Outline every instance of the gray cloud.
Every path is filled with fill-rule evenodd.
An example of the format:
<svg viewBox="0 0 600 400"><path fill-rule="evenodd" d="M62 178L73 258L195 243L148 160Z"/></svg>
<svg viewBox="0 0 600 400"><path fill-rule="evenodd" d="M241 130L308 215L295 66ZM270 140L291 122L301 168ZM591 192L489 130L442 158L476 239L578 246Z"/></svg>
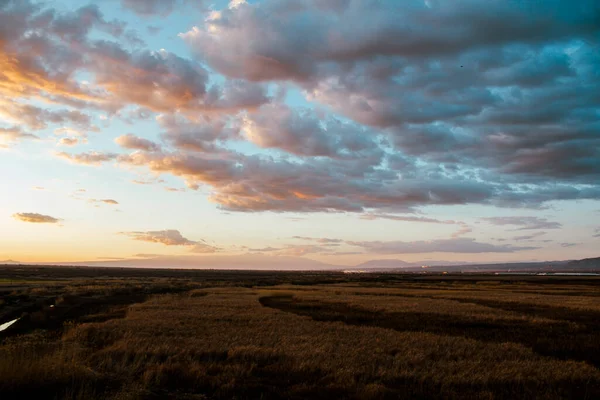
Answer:
<svg viewBox="0 0 600 400"><path fill-rule="evenodd" d="M293 239L295 239L307 241L313 241L317 243L324 244L338 244L343 242L344 241L340 239L328 238L317 238L309 237L297 236L293 236Z"/></svg>
<svg viewBox="0 0 600 400"><path fill-rule="evenodd" d="M166 16L172 12L179 0L121 0L121 4L125 7L142 16L151 16L155 15Z"/></svg>
<svg viewBox="0 0 600 400"><path fill-rule="evenodd" d="M560 243L561 247L572 247L577 245L577 243L561 243L561 245Z"/></svg>
<svg viewBox="0 0 600 400"><path fill-rule="evenodd" d="M225 75L246 78L252 80L305 79L327 72L328 63L346 63L372 59L381 56L387 57L400 56L413 58L440 57L477 49L486 46L498 46L520 43L531 44L594 34L598 32L597 19L600 12L592 0L579 2L577 7L570 7L566 1L552 1L556 13L551 20L544 15L551 6L545 3L532 2L528 10L521 8L516 2L493 0L484 4L471 0L463 0L450 3L433 1L429 7L419 0L404 1L401 6L396 1L382 1L375 3L365 1L337 2L342 6L326 8L319 2L308 0L290 3L278 0L268 0L262 2L242 4L238 7L220 10L219 14L212 15L204 26L194 28L183 36L202 59Z"/></svg>
<svg viewBox="0 0 600 400"><path fill-rule="evenodd" d="M56 154L59 157L67 160L77 164L88 165L99 165L104 162L110 161L116 159L118 155L113 153L105 153L92 151L92 152L81 153L77 154L71 154L63 152L60 152Z"/></svg>
<svg viewBox="0 0 600 400"><path fill-rule="evenodd" d="M157 119L160 126L164 131L162 135L163 139L177 149L192 152L207 152L217 150L217 142L223 142L230 139L238 137L238 132L235 126L228 126L225 120L219 119L215 119L208 121L191 121L181 115L166 115L160 115Z"/></svg>
<svg viewBox="0 0 600 400"><path fill-rule="evenodd" d="M258 248L252 248L248 249L249 251L256 252L273 252L281 250L281 248L277 248L269 246L270 247Z"/></svg>
<svg viewBox="0 0 600 400"><path fill-rule="evenodd" d="M87 112L101 110L112 116L148 118L159 113L160 143L137 137L118 138L135 154L91 152L58 156L79 164L96 165L117 159L121 164L181 177L192 190L207 185L213 201L231 211L355 212L382 215L415 211L427 205L487 204L499 206L541 208L551 200L600 199L600 128L597 111L600 103L598 76L600 56L592 39L598 37L600 9L594 0L530 2L492 0L484 4L475 0L459 0L455 2L381 1L263 0L211 12L207 21L181 36L197 54L193 61L164 50L145 50L124 22L108 20L94 4L66 13L24 1L0 1L0 69L14 71L0 88L2 117L34 130L53 125L71 125L83 132L94 129L94 122ZM122 0L124 5L141 15L168 14L178 2ZM308 108L286 106L285 86L293 85L313 103ZM26 103L33 100L55 104L48 111ZM470 227L458 223L455 238L469 232ZM544 225L516 225L522 229L551 229ZM5 128L4 137L27 138ZM239 142L246 151L245 155L232 150ZM94 29L105 33L102 40L90 34ZM90 80L85 85L79 79L82 73ZM225 76L212 78L212 70Z"/></svg>
<svg viewBox="0 0 600 400"><path fill-rule="evenodd" d="M533 241L533 239L537 238L546 234L546 232L537 232L529 235L525 235L517 236L513 237L513 240L518 241Z"/></svg>
<svg viewBox="0 0 600 400"><path fill-rule="evenodd" d="M460 224L462 223L452 220L441 220L432 218L416 216L395 215L389 214L384 214L368 213L361 216L361 219L370 220L382 219L386 219L398 221L411 222L431 223L438 224Z"/></svg>
<svg viewBox="0 0 600 400"><path fill-rule="evenodd" d="M528 182L528 194L509 186L496 191L497 204L532 206L554 198L600 198L595 183L600 177L600 146L596 111L600 100L596 76L600 58L590 39L600 32L597 22L600 10L594 1L582 1L573 9L566 1L534 2L523 8L523 2L493 1L482 6L479 2L467 0L450 3L411 1L407 3L354 1L329 8L315 1L295 1L293 7L279 0L267 0L220 11L206 22L183 36L203 61L227 76L260 81L292 80L303 87L312 99L359 123L381 129L380 134L387 135L399 158L417 157L421 169L443 168L454 171L454 175L470 176L490 182L515 184ZM309 118L300 119L297 114L264 110L280 122L271 126L250 118L256 132L253 141L263 147L279 148L300 156L329 155L336 151L335 138ZM416 170L410 162L401 173L408 176Z"/></svg>
<svg viewBox="0 0 600 400"><path fill-rule="evenodd" d="M262 107L257 111L249 113L244 119L242 125L242 130L248 140L264 148L275 148L300 156L325 156L338 158L375 155L383 155L382 151L375 142L373 133L367 131L359 126L342 122L334 118L319 118L314 110L298 108L293 109L284 104L273 103Z"/></svg>
<svg viewBox="0 0 600 400"><path fill-rule="evenodd" d="M139 167L148 166L153 173L168 173L183 177L191 188L196 188L201 184L207 184L215 189L212 199L227 209L241 211L363 211L368 208L377 208L384 210L406 211L414 207L426 204L459 204L483 202L492 198L494 188L482 182L466 181L453 181L439 177L398 181L395 174L370 167L370 159L342 160L316 160L300 163L245 155L229 152L216 152L211 154L167 153L156 154L148 153L137 153L118 157L121 163Z"/></svg>
<svg viewBox="0 0 600 400"><path fill-rule="evenodd" d="M513 216L511 217L499 217L483 218L483 220L494 225L508 225L519 226L518 230L541 229L558 229L562 227L561 223L550 221L544 218L532 217Z"/></svg>
<svg viewBox="0 0 600 400"><path fill-rule="evenodd" d="M26 104L6 98L0 98L0 115L4 116L20 125L24 125L33 130L38 130L46 128L50 124L67 125L71 125L83 130L98 131L97 127L93 125L92 118L88 115L78 110L69 110L65 109L57 110L47 110L30 104Z"/></svg>

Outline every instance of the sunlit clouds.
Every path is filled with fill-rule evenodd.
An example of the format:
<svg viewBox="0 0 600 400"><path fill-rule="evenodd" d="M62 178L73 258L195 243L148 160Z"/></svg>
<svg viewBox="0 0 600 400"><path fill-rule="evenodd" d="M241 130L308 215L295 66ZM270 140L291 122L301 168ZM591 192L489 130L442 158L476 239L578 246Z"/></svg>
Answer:
<svg viewBox="0 0 600 400"><path fill-rule="evenodd" d="M17 213L12 216L15 219L23 222L39 224L55 224L60 222L60 219L52 217L47 215L36 213Z"/></svg>
<svg viewBox="0 0 600 400"><path fill-rule="evenodd" d="M77 232L94 231L134 250L116 255L151 254L150 244L197 253L260 253L283 257L325 257L348 264L378 254L465 254L474 259L486 253L505 259L559 257L575 257L577 251L593 253L598 234L585 215L595 211L600 195L600 51L600 9L596 1L457 1L276 0L200 2L123 0L83 3L0 0L0 135L2 192L12 193L0 202L7 221L44 222L45 215L21 212L20 204L63 217ZM31 194L30 188L54 180L53 189ZM78 183L89 189L89 196L74 196ZM177 230L151 230L167 225L198 239L188 239ZM16 258L0 247L0 258Z"/></svg>
<svg viewBox="0 0 600 400"><path fill-rule="evenodd" d="M197 253L213 253L219 250L218 248L210 245L203 240L197 241L193 241L183 237L179 231L175 230L164 230L162 231L134 232L121 232L121 234L128 236L135 240L153 243L158 243L167 246L184 246L189 249L190 252Z"/></svg>

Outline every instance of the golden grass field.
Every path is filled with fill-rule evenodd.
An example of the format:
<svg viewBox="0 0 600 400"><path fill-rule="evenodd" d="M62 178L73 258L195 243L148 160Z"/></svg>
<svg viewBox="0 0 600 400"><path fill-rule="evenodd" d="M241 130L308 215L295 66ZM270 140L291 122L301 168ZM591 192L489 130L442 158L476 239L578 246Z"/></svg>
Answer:
<svg viewBox="0 0 600 400"><path fill-rule="evenodd" d="M596 399L600 398L600 285L593 279L566 280L483 277L383 277L361 276L349 278L341 274L207 274L163 276L56 276L52 274L1 286L0 323L19 311L19 304L29 307L23 318L0 336L0 399L26 398L73 399L426 399Z"/></svg>

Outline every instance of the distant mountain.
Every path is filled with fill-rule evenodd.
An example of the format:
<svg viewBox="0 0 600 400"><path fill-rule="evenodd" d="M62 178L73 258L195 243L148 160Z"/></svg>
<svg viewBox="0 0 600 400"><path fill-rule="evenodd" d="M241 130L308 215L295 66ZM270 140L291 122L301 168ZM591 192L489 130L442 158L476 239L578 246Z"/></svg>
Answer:
<svg viewBox="0 0 600 400"><path fill-rule="evenodd" d="M414 262L406 262L402 260L372 260L347 269L349 271L382 272L423 272L438 273L442 272L465 273L558 273L581 272L600 272L600 257L574 261L517 262L478 263L435 261L430 260Z"/></svg>
<svg viewBox="0 0 600 400"><path fill-rule="evenodd" d="M323 270L342 269L342 266L332 265L310 259L299 257L275 256L249 254L247 255L226 255L188 256L161 256L145 258L137 258L118 260L84 261L80 262L54 263L52 264L91 266L124 267L157 268L207 269L228 269L251 270Z"/></svg>
<svg viewBox="0 0 600 400"><path fill-rule="evenodd" d="M580 269L578 268L585 269L600 269L600 257L595 257L597 258L590 258L578 260L576 260L568 262L566 266L569 268Z"/></svg>
<svg viewBox="0 0 600 400"><path fill-rule="evenodd" d="M412 262L408 262L397 259L380 259L378 260L371 260L357 265L355 268L360 269L392 269L415 268L420 268L423 266L456 266L469 265L470 263L462 261L457 262L433 260L424 260Z"/></svg>
<svg viewBox="0 0 600 400"><path fill-rule="evenodd" d="M481 264L462 262L436 261L430 260L412 262L396 259L384 259L372 260L353 266L333 265L302 257L278 256L273 256L261 254L243 254L238 255L172 256L151 256L122 259L112 259L76 262L46 263L45 265L104 267L170 268L179 269L249 270L296 271L329 271L399 273L541 273L600 273L600 257L569 261L521 262L504 262ZM27 265L32 263L22 263L12 260L0 261L0 264Z"/></svg>

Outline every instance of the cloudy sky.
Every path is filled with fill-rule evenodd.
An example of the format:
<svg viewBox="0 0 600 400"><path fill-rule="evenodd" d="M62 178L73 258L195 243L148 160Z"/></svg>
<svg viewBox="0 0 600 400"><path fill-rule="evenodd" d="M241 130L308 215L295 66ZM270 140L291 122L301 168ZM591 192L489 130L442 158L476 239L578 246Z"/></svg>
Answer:
<svg viewBox="0 0 600 400"><path fill-rule="evenodd" d="M600 256L600 4L595 0L232 0L99 0L86 4L79 0L0 0L0 258L31 262L136 259L142 264L151 257L299 256L331 264L352 265L373 259L495 261L570 259Z"/></svg>

